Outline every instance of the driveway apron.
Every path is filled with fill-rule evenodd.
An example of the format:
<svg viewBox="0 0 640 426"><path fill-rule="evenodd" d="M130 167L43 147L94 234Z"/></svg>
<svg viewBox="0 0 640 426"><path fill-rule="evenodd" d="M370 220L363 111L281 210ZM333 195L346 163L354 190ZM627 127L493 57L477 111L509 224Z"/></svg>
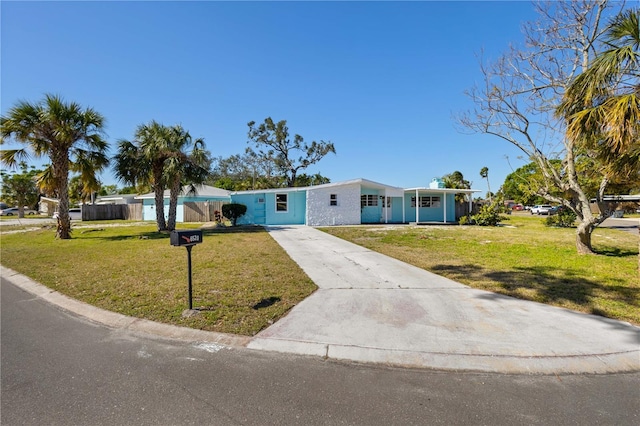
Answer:
<svg viewBox="0 0 640 426"><path fill-rule="evenodd" d="M451 370L541 374L562 373L602 373L640 370L640 329L627 323L500 295L472 288L353 244L306 226L267 227L271 235L318 286L318 290L291 310L288 315L252 339L249 348L313 355L336 359Z"/></svg>

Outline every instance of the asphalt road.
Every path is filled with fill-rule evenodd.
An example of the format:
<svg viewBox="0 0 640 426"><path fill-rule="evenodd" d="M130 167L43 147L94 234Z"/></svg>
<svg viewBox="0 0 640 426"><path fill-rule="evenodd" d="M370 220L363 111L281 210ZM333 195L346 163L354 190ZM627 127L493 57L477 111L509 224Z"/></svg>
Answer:
<svg viewBox="0 0 640 426"><path fill-rule="evenodd" d="M639 231L640 219L620 218L614 218L610 217L605 220L600 226L619 230L628 232L633 233L637 235Z"/></svg>
<svg viewBox="0 0 640 426"><path fill-rule="evenodd" d="M476 424L499 425L574 424L635 425L640 423L640 374L564 376L535 376L459 373L403 369L331 362L323 359L156 339L122 330L109 329L62 311L1 279L1 425L170 425L201 424L214 425L323 424L402 425L421 424Z"/></svg>

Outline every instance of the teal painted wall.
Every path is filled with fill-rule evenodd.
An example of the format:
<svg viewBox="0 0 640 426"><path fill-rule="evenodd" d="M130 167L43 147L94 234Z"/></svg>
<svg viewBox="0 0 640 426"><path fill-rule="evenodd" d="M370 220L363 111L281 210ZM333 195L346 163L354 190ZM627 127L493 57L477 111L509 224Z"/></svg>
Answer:
<svg viewBox="0 0 640 426"><path fill-rule="evenodd" d="M237 224L265 224L264 217L266 195L263 193L253 193L249 194L243 194L231 195L232 203L244 204L247 208L246 214L238 219Z"/></svg>
<svg viewBox="0 0 640 426"><path fill-rule="evenodd" d="M295 192L282 192L287 194L288 199L287 212L276 212L276 193L271 192L265 193L236 194L231 197L233 203L239 203L247 206L247 211L245 215L238 220L238 224L263 224L268 225L305 224L306 202L306 191L297 191Z"/></svg>
<svg viewBox="0 0 640 426"><path fill-rule="evenodd" d="M364 188L360 191L362 195L375 195L377 200L377 206L367 206L361 207L361 223L380 223L380 219L382 214L382 200L379 196L379 191Z"/></svg>
<svg viewBox="0 0 640 426"><path fill-rule="evenodd" d="M440 207L419 207L419 222L425 222L433 221L436 222L444 222L444 199L442 193L434 193L424 194L424 193L419 196L441 196ZM416 222L416 208L411 206L411 198L415 196L415 194L406 193L404 198L405 212L405 218L406 222ZM455 194L446 194L447 216L447 222L455 222Z"/></svg>

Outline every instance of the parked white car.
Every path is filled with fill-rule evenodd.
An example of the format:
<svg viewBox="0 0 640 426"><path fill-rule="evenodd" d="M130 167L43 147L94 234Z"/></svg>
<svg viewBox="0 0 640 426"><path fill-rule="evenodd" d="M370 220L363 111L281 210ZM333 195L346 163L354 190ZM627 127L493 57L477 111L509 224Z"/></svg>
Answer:
<svg viewBox="0 0 640 426"><path fill-rule="evenodd" d="M532 207L530 211L533 216L533 214L542 215L547 215L552 214L554 208L550 205L536 205Z"/></svg>
<svg viewBox="0 0 640 426"><path fill-rule="evenodd" d="M82 220L82 213L80 208L72 208L70 209L69 210L69 216L71 220ZM52 218L57 219L59 216L59 212L56 211L53 215Z"/></svg>

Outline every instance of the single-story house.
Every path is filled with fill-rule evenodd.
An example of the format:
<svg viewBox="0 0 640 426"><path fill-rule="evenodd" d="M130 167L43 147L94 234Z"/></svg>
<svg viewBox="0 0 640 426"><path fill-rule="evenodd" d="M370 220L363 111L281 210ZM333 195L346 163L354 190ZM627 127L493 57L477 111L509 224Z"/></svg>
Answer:
<svg viewBox="0 0 640 426"><path fill-rule="evenodd" d="M314 186L231 192L231 202L247 205L247 213L238 220L238 224L282 225L295 224L315 226L350 225L368 223L451 222L456 222L455 194L466 194L471 201L471 194L479 190L447 189L438 181L428 187L404 189L363 179L345 181Z"/></svg>
<svg viewBox="0 0 640 426"><path fill-rule="evenodd" d="M237 224L276 225L298 225L321 226L369 224L376 223L416 223L435 222L452 223L457 221L455 195L462 194L468 196L470 207L472 193L481 191L469 189L445 189L440 181L435 180L429 186L405 189L360 178L351 180L306 187L280 188L231 192L222 189L204 185L196 187L197 193L192 195L186 194L186 186L178 199L177 212L177 222L184 222L186 202L229 202L242 204L247 207L246 213L238 219ZM142 220L155 220L155 197L153 193L135 197L143 202ZM164 216L168 218L169 191L164 191Z"/></svg>
<svg viewBox="0 0 640 426"><path fill-rule="evenodd" d="M230 191L205 185L196 185L196 194L189 194L189 186L184 186L178 199L176 214L176 222L184 222L184 204L188 202L209 202L214 201L231 202ZM151 192L143 195L136 196L135 199L141 200L143 205L142 210L142 220L156 220L155 193ZM164 212L165 218L168 218L169 212L169 208L170 190L165 190L163 195L164 201Z"/></svg>

